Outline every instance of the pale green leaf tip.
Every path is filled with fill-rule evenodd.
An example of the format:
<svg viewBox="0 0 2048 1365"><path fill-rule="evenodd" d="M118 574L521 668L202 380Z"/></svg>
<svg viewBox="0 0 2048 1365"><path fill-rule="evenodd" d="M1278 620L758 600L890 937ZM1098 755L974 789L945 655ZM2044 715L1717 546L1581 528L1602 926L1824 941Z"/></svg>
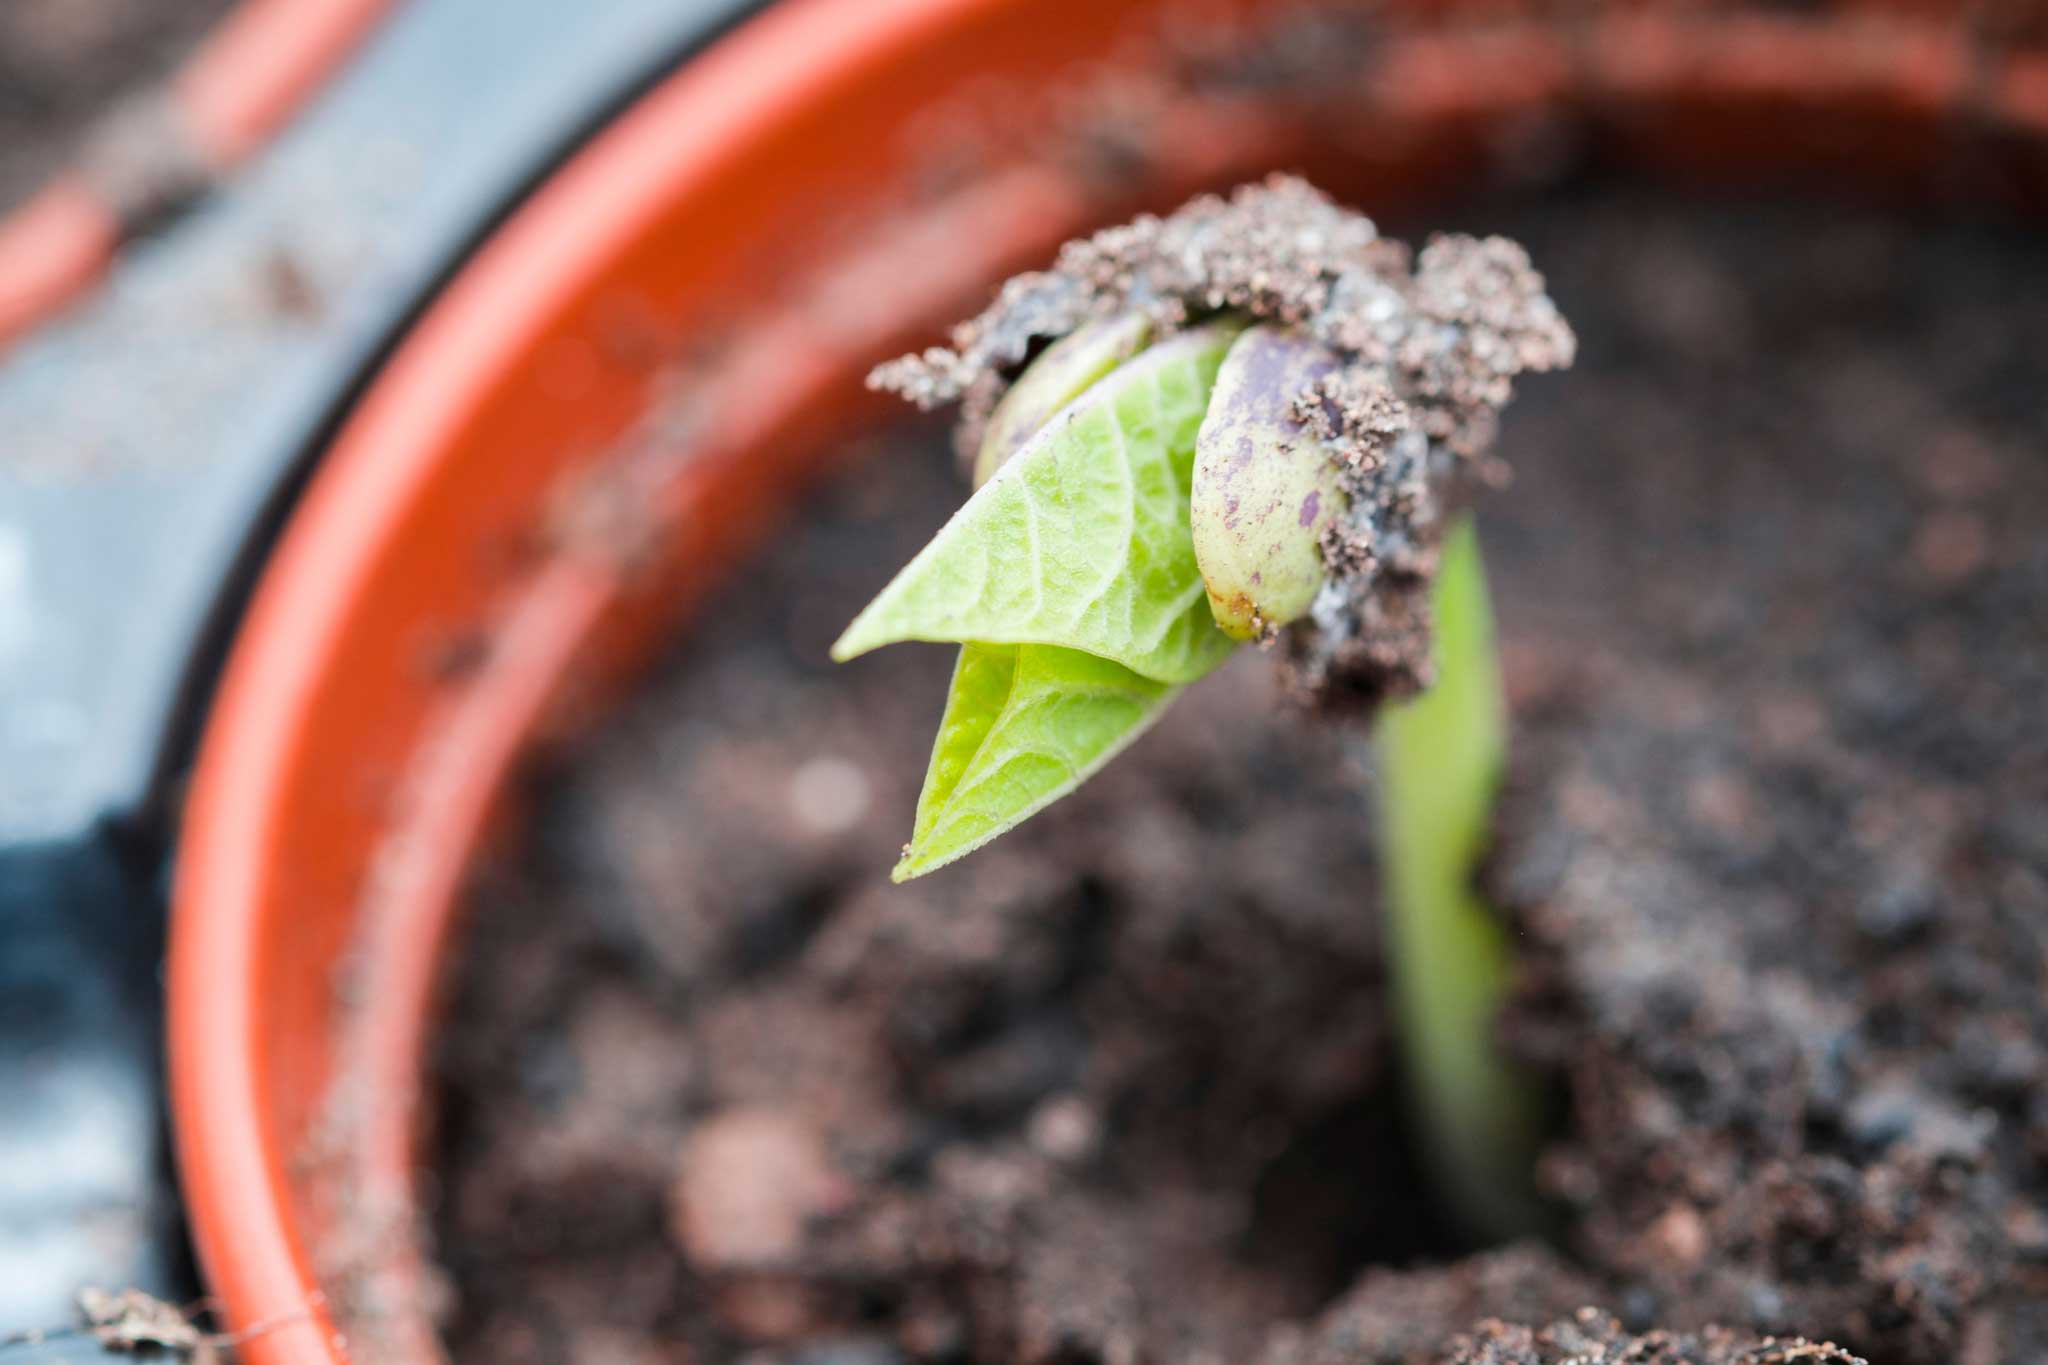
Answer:
<svg viewBox="0 0 2048 1365"><path fill-rule="evenodd" d="M911 844L906 846L899 860L890 873L891 883L899 885L936 871L961 857L970 850L962 849L949 856L931 860L928 853Z"/></svg>
<svg viewBox="0 0 2048 1365"><path fill-rule="evenodd" d="M886 638L876 638L878 633L869 624L870 611L864 610L845 629L828 651L829 656L834 662L841 663L847 662L891 641Z"/></svg>

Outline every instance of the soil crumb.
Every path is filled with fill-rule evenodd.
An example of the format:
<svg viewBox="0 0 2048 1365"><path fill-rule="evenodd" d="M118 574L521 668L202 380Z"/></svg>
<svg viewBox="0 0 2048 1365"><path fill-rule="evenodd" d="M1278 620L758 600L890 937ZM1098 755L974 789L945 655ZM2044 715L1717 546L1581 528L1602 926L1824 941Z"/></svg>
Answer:
<svg viewBox="0 0 2048 1365"><path fill-rule="evenodd" d="M1797 205L1696 205L1590 190L1431 216L1526 242L1581 337L1577 374L1527 393L1503 420L1516 494L1481 503L1516 727L1512 781L1491 876L1524 958L1508 1040L1558 1074L1566 1121L1539 1174L1561 1211L1557 1246L1463 1247L1430 1203L1399 1116L1360 749L1281 706L1271 662L1246 652L1079 793L953 868L899 888L885 880L946 686L947 651L891 650L833 669L830 639L962 498L936 425L899 431L833 484L608 730L539 781L528 841L480 885L440 1062L432 1228L457 1296L446 1330L456 1359L499 1362L1244 1362L1268 1365L2019 1364L2048 1358L2048 743L2048 405L2048 257L2019 237Z"/></svg>

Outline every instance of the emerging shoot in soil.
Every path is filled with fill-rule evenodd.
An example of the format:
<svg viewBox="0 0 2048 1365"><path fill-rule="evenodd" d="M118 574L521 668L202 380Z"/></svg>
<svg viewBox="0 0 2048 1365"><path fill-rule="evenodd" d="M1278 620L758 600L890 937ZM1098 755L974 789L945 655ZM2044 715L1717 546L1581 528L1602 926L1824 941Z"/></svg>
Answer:
<svg viewBox="0 0 2048 1365"><path fill-rule="evenodd" d="M1495 1047L1490 1029L1508 965L1502 930L1471 884L1490 826L1506 730L1476 536L1457 508L1493 472L1492 435L1517 373L1569 365L1575 342L1520 247L1498 238L1435 237L1417 256L1299 181L1279 178L1069 244L1052 271L1014 278L987 312L956 329L952 345L882 366L872 381L927 407L962 400L961 444L978 487L961 509L849 627L832 651L841 660L899 640L954 642L961 653L897 880L925 874L971 852L1076 788L1157 719L1177 695L1248 641L1283 649L1296 691L1327 711L1383 709L1379 726L1390 947L1418 1107L1458 1209L1485 1232L1528 1227L1534 1091Z"/></svg>
<svg viewBox="0 0 2048 1365"><path fill-rule="evenodd" d="M1494 804L1506 757L1506 712L1494 643L1494 628L1477 533L1468 517L1461 517L1446 534L1433 595L1435 683L1422 695L1382 707L1375 729L1380 775L1378 805L1390 958L1409 1083L1423 1130L1436 1139L1426 1155L1446 1197L1469 1228L1502 1239L1541 1225L1528 1175L1542 1137L1543 1100L1537 1080L1493 1045L1492 1031L1510 965L1504 926L1475 888L1476 870L1490 843Z"/></svg>

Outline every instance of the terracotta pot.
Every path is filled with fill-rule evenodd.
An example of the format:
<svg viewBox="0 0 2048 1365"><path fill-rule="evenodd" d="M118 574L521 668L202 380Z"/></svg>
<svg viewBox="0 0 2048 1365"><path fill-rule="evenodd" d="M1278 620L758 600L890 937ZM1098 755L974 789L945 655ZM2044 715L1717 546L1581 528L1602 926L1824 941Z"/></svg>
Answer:
<svg viewBox="0 0 2048 1365"><path fill-rule="evenodd" d="M1520 165L1533 131L1585 137L1612 159L1665 173L1846 178L1887 190L2039 198L2048 161L2048 55L1963 23L1975 7L1924 0L1800 13L1566 6L1568 21L1510 1L1379 5L1343 60L1275 71L1240 59L1299 18L1296 4L1212 4L1208 25L1264 11L1232 40L1162 43L1165 0L789 0L719 42L643 98L523 204L429 308L336 439L260 586L217 697L187 815L177 887L170 983L173 1108L185 1188L207 1277L255 1363L436 1359L412 1210L422 1061L451 914L521 753L576 727L784 511L806 471L836 454L873 408L859 381L867 366L978 303L991 281L1087 225L1275 166L1300 167L1375 209Z"/></svg>

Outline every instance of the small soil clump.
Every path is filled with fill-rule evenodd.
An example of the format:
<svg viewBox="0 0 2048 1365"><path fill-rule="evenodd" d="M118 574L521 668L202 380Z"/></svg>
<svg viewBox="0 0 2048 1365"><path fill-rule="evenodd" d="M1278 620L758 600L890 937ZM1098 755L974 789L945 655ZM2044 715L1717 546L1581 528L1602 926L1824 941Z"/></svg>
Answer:
<svg viewBox="0 0 2048 1365"><path fill-rule="evenodd" d="M1393 1073L1362 747L1284 707L1272 662L1248 650L1079 793L946 872L897 888L885 880L945 688L947 651L892 650L834 669L824 651L843 623L962 499L935 426L902 433L831 485L612 726L541 783L529 842L481 885L441 1056L433 1232L456 1293L447 1333L456 1359L501 1362L1263 1361L1265 1365L1550 1365L1621 1358L1664 1365L1991 1365L2048 1359L2048 733L2041 725L2048 589L2048 258L2020 239L1791 206L1686 207L1603 191L1436 217L1526 241L1582 341L1574 377L1524 394L1503 422L1516 488L1480 504L1515 718L1513 775L1490 877L1525 968L1507 1037L1558 1074L1565 1122L1540 1172L1561 1213L1557 1247L1465 1247L1427 1198Z"/></svg>

